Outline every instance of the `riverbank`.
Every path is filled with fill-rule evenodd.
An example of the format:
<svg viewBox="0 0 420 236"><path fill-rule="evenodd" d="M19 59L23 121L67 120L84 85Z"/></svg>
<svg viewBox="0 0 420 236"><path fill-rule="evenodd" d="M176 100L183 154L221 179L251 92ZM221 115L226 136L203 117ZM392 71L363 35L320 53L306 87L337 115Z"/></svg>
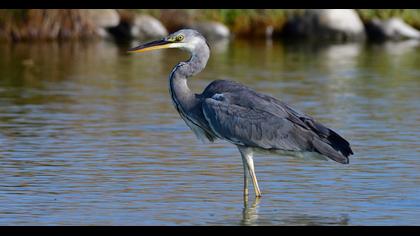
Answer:
<svg viewBox="0 0 420 236"><path fill-rule="evenodd" d="M132 37L136 38L158 36L167 32L172 32L180 28L197 26L201 22L215 22L226 28L230 32L226 36L233 35L237 37L282 37L291 20L305 16L306 10L260 9L163 9L115 10L111 9L105 10L74 10L66 9L62 10L56 9L46 10L30 9L22 10L0 10L0 39L8 41L41 40L113 38L119 39ZM383 21L396 17L415 29L420 29L420 10L408 9L358 9L354 11L364 25L368 25L375 20ZM157 33L147 33L156 29L158 24L162 24L162 29ZM143 17L143 22L136 16L147 16L148 18ZM151 29L144 30L146 26ZM144 24L147 19L148 23Z"/></svg>

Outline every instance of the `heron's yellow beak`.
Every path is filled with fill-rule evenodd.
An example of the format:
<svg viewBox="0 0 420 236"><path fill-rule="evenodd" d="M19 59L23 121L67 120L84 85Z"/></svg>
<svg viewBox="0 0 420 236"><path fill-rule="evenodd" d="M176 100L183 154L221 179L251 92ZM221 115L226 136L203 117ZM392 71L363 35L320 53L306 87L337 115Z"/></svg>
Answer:
<svg viewBox="0 0 420 236"><path fill-rule="evenodd" d="M133 48L129 49L128 52L133 52L131 53L137 52L135 53L143 52L160 49L170 48L173 42L163 39L161 40L154 41L147 43L143 44Z"/></svg>

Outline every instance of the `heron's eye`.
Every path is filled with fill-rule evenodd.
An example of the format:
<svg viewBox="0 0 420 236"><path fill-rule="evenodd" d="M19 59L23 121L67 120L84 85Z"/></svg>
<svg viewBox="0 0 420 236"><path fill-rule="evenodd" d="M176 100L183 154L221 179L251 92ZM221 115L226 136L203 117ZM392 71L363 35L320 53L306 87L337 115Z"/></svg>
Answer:
<svg viewBox="0 0 420 236"><path fill-rule="evenodd" d="M181 34L176 36L176 41L182 41L184 39L184 35Z"/></svg>

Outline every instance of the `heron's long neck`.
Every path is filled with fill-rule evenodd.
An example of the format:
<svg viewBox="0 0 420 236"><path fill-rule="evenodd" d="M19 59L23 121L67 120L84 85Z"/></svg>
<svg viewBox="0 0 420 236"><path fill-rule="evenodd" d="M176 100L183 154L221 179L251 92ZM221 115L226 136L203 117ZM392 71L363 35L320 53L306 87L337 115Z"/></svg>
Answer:
<svg viewBox="0 0 420 236"><path fill-rule="evenodd" d="M175 106L182 106L180 107L184 112L194 107L198 101L194 94L188 86L186 79L197 74L205 68L209 55L209 51L207 47L206 47L192 53L191 59L186 62L180 62L173 70L169 78L169 87L171 96L173 100Z"/></svg>

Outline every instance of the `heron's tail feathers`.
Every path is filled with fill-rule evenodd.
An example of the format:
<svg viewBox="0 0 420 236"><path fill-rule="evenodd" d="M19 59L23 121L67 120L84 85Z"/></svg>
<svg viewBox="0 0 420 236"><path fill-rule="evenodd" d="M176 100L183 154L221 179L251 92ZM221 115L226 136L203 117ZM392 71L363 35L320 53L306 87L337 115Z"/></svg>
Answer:
<svg viewBox="0 0 420 236"><path fill-rule="evenodd" d="M340 151L343 155L347 157L354 154L353 153L353 152L348 141L347 141L339 135L333 131L334 130L329 129L329 134L327 138L328 141L331 145L336 151Z"/></svg>
<svg viewBox="0 0 420 236"><path fill-rule="evenodd" d="M318 152L332 159L333 160L343 164L349 164L349 156L353 154L349 143L342 137L332 130L328 128L320 123L306 117L300 117L301 120L317 135L314 139L313 144L313 148Z"/></svg>
<svg viewBox="0 0 420 236"><path fill-rule="evenodd" d="M303 121L305 125L311 129L317 136L313 142L313 146L316 151L338 162L345 164L349 163L348 157L353 154L349 143L342 137L332 130L328 128L322 124L316 121L311 118L305 117L300 117L301 121Z"/></svg>
<svg viewBox="0 0 420 236"><path fill-rule="evenodd" d="M319 139L317 138L313 141L313 145L316 151L328 157L333 160L343 164L349 164L349 156L353 154L350 145L346 140L330 129L329 130L329 134L327 137Z"/></svg>
<svg viewBox="0 0 420 236"><path fill-rule="evenodd" d="M336 151L329 145L326 143L318 139L313 140L313 144L315 151L320 153L324 155L337 162L344 164L348 164L349 162L349 158Z"/></svg>

